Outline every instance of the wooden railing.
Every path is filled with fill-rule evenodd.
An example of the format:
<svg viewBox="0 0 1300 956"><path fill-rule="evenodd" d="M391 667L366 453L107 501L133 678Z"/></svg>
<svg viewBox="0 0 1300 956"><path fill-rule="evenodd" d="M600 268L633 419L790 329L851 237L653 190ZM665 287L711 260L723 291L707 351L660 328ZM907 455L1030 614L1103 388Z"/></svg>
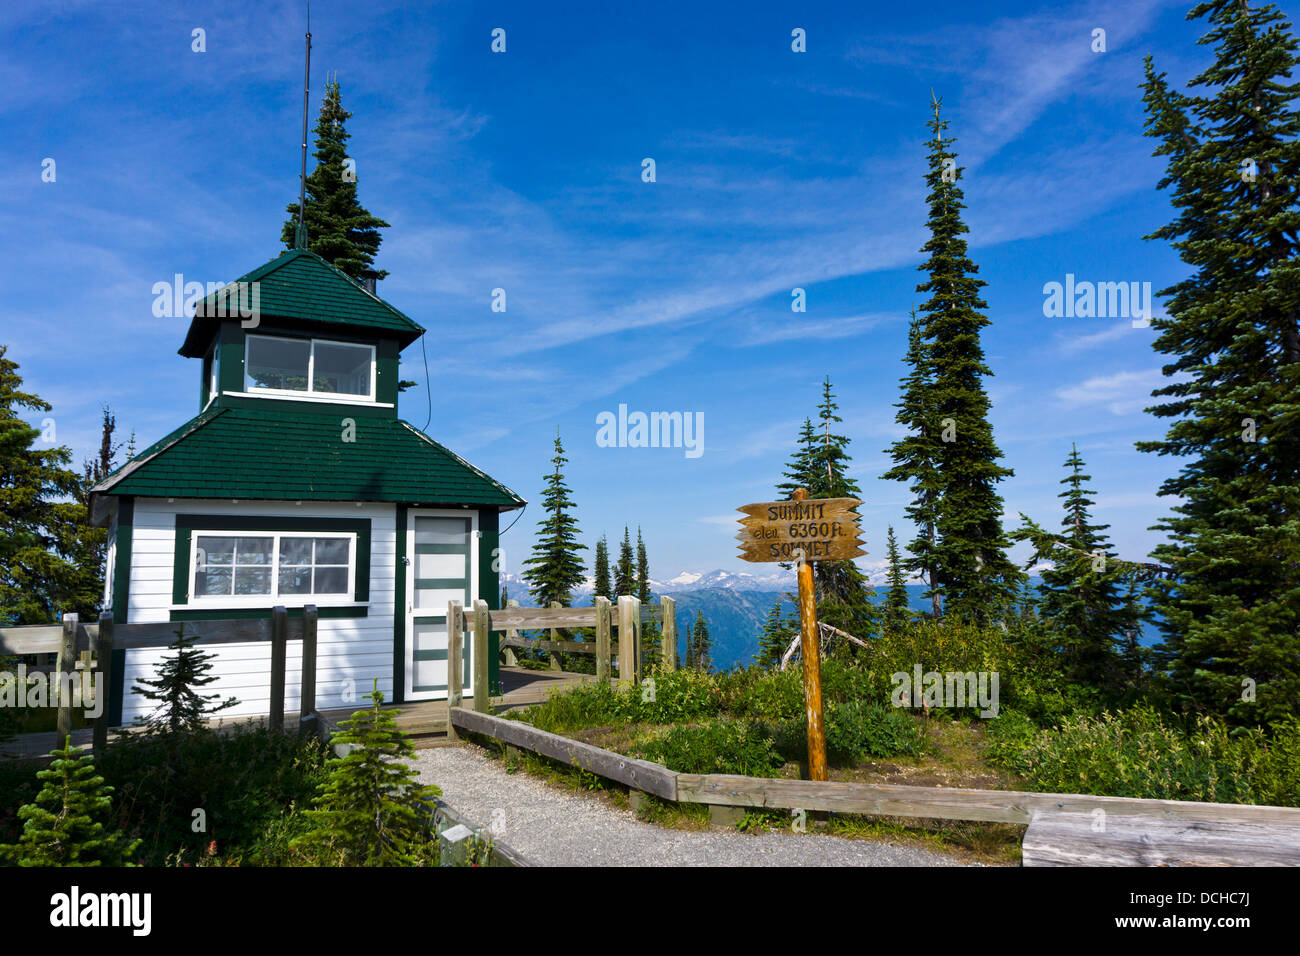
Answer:
<svg viewBox="0 0 1300 956"><path fill-rule="evenodd" d="M271 651L270 692L268 723L273 730L283 730L288 641L303 641L299 729L319 733L324 726L315 705L318 614L316 605L306 605L302 617L290 619L284 606L275 606L269 619L227 619L181 622L115 624L110 613L102 614L97 623L82 623L76 614L65 614L62 625L0 627L0 656L57 653L54 676L59 690L70 685L78 656L92 675L93 686L106 696L111 693L114 649L157 649L169 647L176 639L176 631L184 624L196 629L195 643L203 645L270 642ZM71 695L60 694L56 727L56 746L64 746L71 735L73 706ZM101 753L107 742L110 710L105 699L93 726L92 748Z"/></svg>
<svg viewBox="0 0 1300 956"><path fill-rule="evenodd" d="M508 651L514 647L551 653L579 653L595 655L597 681L612 679L612 659L618 662L618 682L625 686L639 683L642 667L641 629L644 621L662 621L663 666L673 670L677 667L675 601L669 597L662 597L658 616L649 608L642 608L638 597L619 596L615 618L610 600L599 596L590 607L521 608L513 601L501 610L490 609L484 600L476 600L471 610L456 602L448 603L448 706L459 707L462 703L465 635L471 635L474 711L490 713L488 686L489 636L492 631L506 632L499 645ZM553 633L560 628L590 628L595 630L595 641L531 639L519 636L520 631L531 629L550 629ZM612 628L618 627L617 651L612 649ZM449 735L455 737L454 729L449 722Z"/></svg>
<svg viewBox="0 0 1300 956"><path fill-rule="evenodd" d="M813 781L714 774L688 774L538 729L526 723L454 707L449 713L451 725L610 779L637 791L674 802L705 804L720 808L754 808L836 812L897 817L979 821L1029 825L1022 842L1024 865L1300 865L1300 808L1119 797L880 784L851 781Z"/></svg>

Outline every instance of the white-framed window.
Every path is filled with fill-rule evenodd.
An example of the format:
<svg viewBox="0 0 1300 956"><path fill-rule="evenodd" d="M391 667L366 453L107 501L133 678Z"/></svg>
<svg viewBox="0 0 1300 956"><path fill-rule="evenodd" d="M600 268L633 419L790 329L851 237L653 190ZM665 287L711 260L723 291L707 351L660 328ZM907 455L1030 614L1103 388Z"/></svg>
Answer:
<svg viewBox="0 0 1300 956"><path fill-rule="evenodd" d="M189 587L190 604L263 607L271 603L343 604L354 601L357 539L356 533L316 532L214 531L195 530L192 535Z"/></svg>
<svg viewBox="0 0 1300 956"><path fill-rule="evenodd" d="M298 339L248 334L246 338L245 371L245 392L287 396L320 395L366 401L375 401L375 346L321 339Z"/></svg>

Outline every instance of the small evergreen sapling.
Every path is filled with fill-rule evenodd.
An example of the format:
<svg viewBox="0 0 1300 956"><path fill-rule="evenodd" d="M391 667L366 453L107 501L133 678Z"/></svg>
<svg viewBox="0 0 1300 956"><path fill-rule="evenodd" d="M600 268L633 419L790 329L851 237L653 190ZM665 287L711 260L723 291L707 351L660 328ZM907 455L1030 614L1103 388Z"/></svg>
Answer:
<svg viewBox="0 0 1300 956"><path fill-rule="evenodd" d="M198 637L185 637L183 624L175 632L178 638L168 647L175 653L162 662L155 680L142 679L134 687L135 692L161 706L142 721L153 733L174 734L180 732L196 732L205 729L208 717L234 706L239 702L232 697L214 705L221 695L201 695L198 690L218 679L208 675L215 655L194 647Z"/></svg>
<svg viewBox="0 0 1300 956"><path fill-rule="evenodd" d="M437 844L433 829L433 799L442 794L438 787L417 785L414 771L400 759L413 757L414 750L405 734L397 728L394 713L380 709L384 697L377 687L368 697L374 703L370 709L356 711L330 740L333 747L351 749L334 763L315 801L316 809L306 812L313 827L293 845L318 853L325 863L348 866L416 866L437 864Z"/></svg>
<svg viewBox="0 0 1300 956"><path fill-rule="evenodd" d="M34 802L18 809L18 818L23 821L23 830L17 844L0 845L0 861L20 866L128 866L141 840L131 840L111 826L110 811L113 790L96 772L91 755L70 747L52 752L53 761L48 768L36 774L43 785Z"/></svg>
<svg viewBox="0 0 1300 956"><path fill-rule="evenodd" d="M888 570L887 575L888 587L885 605L885 622L892 630L900 630L911 620L911 615L906 588L906 578L893 527L888 525L887 544Z"/></svg>

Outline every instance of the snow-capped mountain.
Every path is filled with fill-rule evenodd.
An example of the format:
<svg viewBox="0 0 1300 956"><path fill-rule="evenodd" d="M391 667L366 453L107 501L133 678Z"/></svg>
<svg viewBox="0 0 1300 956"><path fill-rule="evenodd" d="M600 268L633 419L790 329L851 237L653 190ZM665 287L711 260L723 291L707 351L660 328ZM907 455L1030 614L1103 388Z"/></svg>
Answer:
<svg viewBox="0 0 1300 956"><path fill-rule="evenodd" d="M770 573L758 574L747 572L734 572L717 569L708 572L684 571L664 581L652 580L652 590L661 593L680 593L708 589L722 589L738 591L768 591L795 588L795 576L793 571L785 571L775 565Z"/></svg>
<svg viewBox="0 0 1300 956"><path fill-rule="evenodd" d="M667 579L651 578L651 590L657 594L678 594L704 590L783 592L795 590L796 585L795 572L773 564L766 573L737 572L718 569L706 571L684 570ZM887 583L887 565L883 562L861 566L873 587L881 587ZM505 573L500 578L512 594L527 592L526 584L518 574ZM576 595L589 596L594 590L594 578L587 578L575 590ZM921 578L909 578L907 584L922 584Z"/></svg>

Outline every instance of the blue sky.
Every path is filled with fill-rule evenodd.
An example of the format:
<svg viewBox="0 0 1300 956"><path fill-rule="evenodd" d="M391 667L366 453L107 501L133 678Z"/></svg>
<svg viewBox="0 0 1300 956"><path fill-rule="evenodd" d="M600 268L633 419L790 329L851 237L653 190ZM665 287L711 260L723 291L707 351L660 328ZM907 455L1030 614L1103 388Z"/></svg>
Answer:
<svg viewBox="0 0 1300 956"><path fill-rule="evenodd" d="M717 567L763 571L734 557L735 507L770 498L803 417L813 415L824 375L834 382L862 489L868 568L880 562L887 522L906 539L904 486L884 480L910 305L914 304L925 218L923 178L929 90L941 97L962 166L972 255L985 278L994 433L1015 476L1002 487L1011 524L1019 511L1056 526L1061 462L1078 441L1120 554L1140 558L1159 540L1150 527L1168 507L1154 492L1175 463L1132 449L1162 427L1143 411L1163 360L1126 318L1044 318L1043 283L1065 279L1172 284L1185 270L1167 245L1141 240L1170 217L1139 100L1143 55L1181 84L1208 61L1184 2L841 4L361 4L317 1L312 6L312 124L327 71L339 75L363 203L390 222L377 264L391 271L379 293L426 327L431 397L418 344L405 352L403 416L435 437L534 502L505 539L508 570L517 571L530 545L556 426L564 439L583 540L642 525L656 577ZM187 320L152 316L152 285L180 273L198 281L231 280L277 255L285 205L297 197L304 19L303 3L6 3L0 81L4 315L0 331L30 388L53 404L58 438L83 459L96 443L101 402L145 445L197 412L199 363L177 356ZM597 447L596 416L618 409L703 413L705 450ZM791 313L792 288L806 289L807 313ZM507 312L490 311L492 289L506 289ZM491 53L491 30L506 30L506 53ZM791 51L792 29L806 30L807 53ZM56 159L57 181L41 182L43 158ZM206 30L206 53L191 52L193 28ZM641 181L643 158L655 159L657 182ZM1106 30L1106 53L1092 52L1094 28Z"/></svg>

